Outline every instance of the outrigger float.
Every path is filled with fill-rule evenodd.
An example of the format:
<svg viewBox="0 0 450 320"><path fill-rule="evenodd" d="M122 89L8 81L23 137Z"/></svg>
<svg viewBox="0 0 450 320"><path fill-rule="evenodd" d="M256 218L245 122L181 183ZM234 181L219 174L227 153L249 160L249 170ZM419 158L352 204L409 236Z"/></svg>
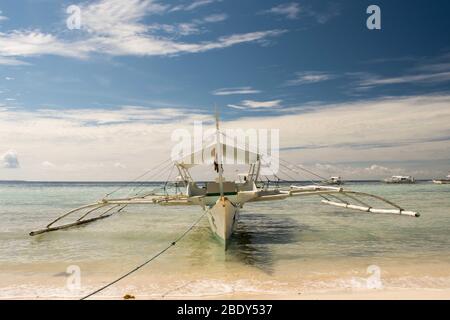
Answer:
<svg viewBox="0 0 450 320"><path fill-rule="evenodd" d="M223 134L219 129L219 122L216 116L216 141L191 154L186 157L170 163L172 168L177 168L179 175L176 189L181 184L184 190L173 194L149 192L125 198L110 198L111 193L97 202L74 209L62 215L50 223L43 229L31 232L30 237L45 233L72 228L104 219L122 211L128 206L147 205L177 206L194 205L200 206L207 216L212 231L223 244L226 250L239 217L240 210L248 203L264 201L284 201L292 197L308 197L315 196L321 198L322 204L374 214L390 214L415 217L420 217L419 213L407 210L400 206L382 197L362 192L347 190L342 187L336 187L316 184L313 180L311 185L302 186L294 185L281 186L277 184L271 188L270 183L262 182L264 177L259 174L264 158L261 154L240 149L235 146L226 145L222 141ZM249 166L249 171L241 181L226 181L223 175L224 159L240 154L244 163ZM215 181L206 182L204 186L194 180L189 171L193 166L213 164L218 176ZM319 176L300 166L294 165L280 159L280 167L299 174L299 170ZM375 208L369 203L375 200L384 204L384 208ZM62 224L62 220L77 215L76 221ZM273 175L280 181L275 172Z"/></svg>

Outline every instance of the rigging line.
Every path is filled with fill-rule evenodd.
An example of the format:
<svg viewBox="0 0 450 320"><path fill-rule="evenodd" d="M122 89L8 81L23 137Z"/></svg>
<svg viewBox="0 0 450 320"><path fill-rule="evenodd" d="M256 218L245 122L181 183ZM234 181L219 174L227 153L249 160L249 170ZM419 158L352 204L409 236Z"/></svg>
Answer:
<svg viewBox="0 0 450 320"><path fill-rule="evenodd" d="M254 151L250 150L250 142L248 145L248 151L247 148L247 140L249 139L245 139L244 144L245 145L239 145L237 142L235 145L235 141L239 141L238 137L235 137L229 136L223 132L220 132L221 135L233 142L234 145L232 146L243 151L249 152L250 153L254 153L262 156L262 154L259 154L258 151ZM241 148L242 146L243 148L243 149ZM225 144L224 142L223 144Z"/></svg>
<svg viewBox="0 0 450 320"><path fill-rule="evenodd" d="M298 165L291 163L290 162L279 157L279 160L283 161L288 164L298 168L301 170L310 174L321 179L322 180L326 180L326 178L319 175L313 172ZM220 134L227 138L231 139L233 137L230 137L224 133L222 132L220 132ZM299 174L299 173L291 168L282 165L291 171L295 172L295 173ZM312 180L307 178L310 182L317 185L317 183L316 182ZM234 142L234 139L233 140Z"/></svg>
<svg viewBox="0 0 450 320"><path fill-rule="evenodd" d="M150 182L150 179L156 180L155 179L160 176L167 171L168 167L169 169L173 164L174 163L170 162L167 164L162 168L155 174L143 181L133 188L134 189L129 190L131 191L127 194L130 195L133 193L135 195L137 195L146 188L145 183ZM154 187L151 191L151 193L153 193L157 190L162 188L160 187ZM135 190L139 187L139 188L136 192Z"/></svg>
<svg viewBox="0 0 450 320"><path fill-rule="evenodd" d="M288 172L293 172L298 174L298 172L296 172L290 168L285 166L286 165L284 165L280 163L280 165L288 170L290 171ZM292 178L294 177L287 175L285 172L285 174L291 178ZM294 181L298 180L294 178L293 181ZM283 172L285 171L281 170L279 171Z"/></svg>
<svg viewBox="0 0 450 320"><path fill-rule="evenodd" d="M288 182L295 182L297 179L294 177L285 172L286 171L280 170L280 173L284 174L286 176L290 179L291 179L290 181L288 180L283 179L283 181Z"/></svg>
<svg viewBox="0 0 450 320"><path fill-rule="evenodd" d="M130 186L136 182L138 180L142 178L158 168L163 164L167 162L169 160L165 160L165 161L161 163L149 170L144 173L136 178L134 180L130 181L124 185L109 193L105 196L107 197L120 190ZM137 184L139 185L137 186L142 185L143 182L141 182ZM131 190L128 194L128 195L131 194L132 191Z"/></svg>
<svg viewBox="0 0 450 320"><path fill-rule="evenodd" d="M307 169L302 167L302 166L291 163L288 161L281 158L279 158L280 160L285 162L286 163L294 166L303 171L310 173L310 174L315 176L323 180L326 180L326 178L319 175Z"/></svg>
<svg viewBox="0 0 450 320"><path fill-rule="evenodd" d="M273 170L272 169L272 173L273 177L277 179L276 183L275 181L273 181L277 184L279 184L279 182L293 182L288 180L287 180L283 178L282 178L276 174L275 174ZM268 181L268 187L272 181L270 181L267 177L267 175L266 178ZM279 172L285 175L288 175L285 172L281 171ZM296 180L291 177L290 178L294 180Z"/></svg>
<svg viewBox="0 0 450 320"><path fill-rule="evenodd" d="M352 199L357 202L369 208L371 208L371 205L370 205L359 199L355 197L345 193L343 193L343 195L351 199Z"/></svg>
<svg viewBox="0 0 450 320"><path fill-rule="evenodd" d="M172 174L175 167L175 165L173 165L171 169L164 185L164 189L163 189L166 195L168 195L167 190L167 186L170 178Z"/></svg>
<svg viewBox="0 0 450 320"><path fill-rule="evenodd" d="M295 172L299 174L293 167L297 168L301 170L317 177L323 180L325 180L325 178L320 176L321 175L316 174L313 172L294 164L280 158L280 160L286 163L289 169L290 170ZM311 178L307 178L308 180L312 182L313 181L309 179Z"/></svg>
<svg viewBox="0 0 450 320"><path fill-rule="evenodd" d="M280 165L281 165L289 170L294 172L298 174L300 176L302 176L299 172L292 168L288 167L287 166L280 163ZM318 183L308 177L305 177L308 181L315 185L318 185ZM288 163L287 161L283 160L284 161ZM293 165L292 163L291 165Z"/></svg>
<svg viewBox="0 0 450 320"><path fill-rule="evenodd" d="M279 166L280 165L285 168L290 172L292 172L297 174L300 176L302 175L297 171L279 162ZM284 173L281 169L280 172L289 177L292 181L296 181L299 180L295 178L285 172ZM272 171L273 175L279 180L284 181L288 181L284 179L281 179L275 174L273 170ZM306 179L310 181L310 182L316 185L318 185L317 183L312 180L308 178ZM269 164L263 159L261 159L261 161L267 164ZM279 160L281 160L283 159L279 158ZM286 162L288 161L282 160L285 161Z"/></svg>
<svg viewBox="0 0 450 320"><path fill-rule="evenodd" d="M281 163L280 164L281 166L287 169L291 172L293 172L298 174L300 173L296 172L290 168L286 166ZM286 175L292 179L294 180L292 181L296 181L298 180L289 175L284 172L285 176ZM282 169L281 172L283 172Z"/></svg>
<svg viewBox="0 0 450 320"><path fill-rule="evenodd" d="M167 164L167 165L160 169L160 171L154 175L145 180L140 183L130 191L128 195L132 195L130 194L134 193L134 195L137 195L147 187L144 185L146 182L150 182L150 179L155 179L155 178L160 176L168 170L173 164L172 162L171 162ZM156 187L151 190L154 191L162 188L160 187ZM133 191L140 187L138 191L136 192Z"/></svg>
<svg viewBox="0 0 450 320"><path fill-rule="evenodd" d="M283 178L280 176L279 176L272 171L272 175L279 181L277 182L292 182L296 180L295 178L289 175L285 172L281 170L280 169L280 173L286 176L290 179L292 180L287 180Z"/></svg>
<svg viewBox="0 0 450 320"><path fill-rule="evenodd" d="M193 230L196 225L200 222L202 218L206 215L207 211L204 211L202 215L184 232L174 241L172 242L166 247L150 258L146 261L125 274L113 281L91 293L81 298L80 300L84 300L100 292L118 282L123 279L142 268L163 254L174 246L186 236L189 232Z"/></svg>
<svg viewBox="0 0 450 320"><path fill-rule="evenodd" d="M328 195L338 200L342 203L349 205L350 203L340 198L335 195L331 194Z"/></svg>
<svg viewBox="0 0 450 320"><path fill-rule="evenodd" d="M282 179L275 174L275 173L270 167L267 169L271 170L273 176L279 180L280 181L286 181L288 180ZM268 162L263 159L261 159L261 162L264 162L265 164L269 164ZM266 178L269 182L269 180L266 175ZM283 174L287 175L286 173Z"/></svg>
<svg viewBox="0 0 450 320"><path fill-rule="evenodd" d="M168 161L171 161L171 159L167 159L165 160L156 166L148 170L144 173L136 178L130 181L124 185L119 187L111 192L106 194L104 198L105 198L128 186L132 183L145 176L151 172L152 171L164 164Z"/></svg>
<svg viewBox="0 0 450 320"><path fill-rule="evenodd" d="M130 190L130 194L134 192L133 191L142 186L146 183L149 182L151 182L151 180L155 181L156 177L158 177L163 173L174 164L173 163L172 161L166 161L166 162L162 164L155 168L154 167L155 171L158 167L160 169L144 180L140 182Z"/></svg>

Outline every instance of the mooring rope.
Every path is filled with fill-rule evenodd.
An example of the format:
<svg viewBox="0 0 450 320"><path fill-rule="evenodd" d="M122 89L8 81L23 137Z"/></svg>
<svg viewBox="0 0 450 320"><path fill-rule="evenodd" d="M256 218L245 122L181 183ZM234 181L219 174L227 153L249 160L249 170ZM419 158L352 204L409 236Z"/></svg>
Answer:
<svg viewBox="0 0 450 320"><path fill-rule="evenodd" d="M123 279L142 268L163 254L174 246L185 237L188 233L194 229L196 225L200 222L202 218L206 215L207 211L204 211L202 215L184 232L175 240L162 250L147 260L143 263L133 269L120 277L104 286L89 294L81 298L80 300L84 300L102 291Z"/></svg>

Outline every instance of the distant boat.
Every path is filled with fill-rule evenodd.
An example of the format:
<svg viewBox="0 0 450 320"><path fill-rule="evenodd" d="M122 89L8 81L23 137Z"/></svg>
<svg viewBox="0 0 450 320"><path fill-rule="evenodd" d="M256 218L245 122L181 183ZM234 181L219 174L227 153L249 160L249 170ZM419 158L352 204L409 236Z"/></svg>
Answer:
<svg viewBox="0 0 450 320"><path fill-rule="evenodd" d="M333 176L328 179L323 181L324 184L331 185L340 185L344 184L344 182L340 176Z"/></svg>
<svg viewBox="0 0 450 320"><path fill-rule="evenodd" d="M388 178L384 180L385 183L392 184L412 184L416 183L416 181L414 177L410 176L393 176L390 178Z"/></svg>
<svg viewBox="0 0 450 320"><path fill-rule="evenodd" d="M433 180L433 183L438 184L450 184L450 175L447 175L447 177L443 179Z"/></svg>

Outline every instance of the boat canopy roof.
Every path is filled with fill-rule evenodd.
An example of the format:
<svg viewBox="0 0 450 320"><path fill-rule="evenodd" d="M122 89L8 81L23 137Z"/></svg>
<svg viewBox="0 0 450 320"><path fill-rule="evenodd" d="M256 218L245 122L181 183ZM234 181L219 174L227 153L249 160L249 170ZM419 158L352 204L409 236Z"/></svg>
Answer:
<svg viewBox="0 0 450 320"><path fill-rule="evenodd" d="M238 165L253 164L257 162L261 158L259 154L255 152L247 150L231 145L220 142L219 144L222 149L222 154L223 164L234 165ZM205 146L199 150L188 155L184 156L179 159L175 161L177 165L181 166L185 168L190 168L198 165L213 164L217 157L216 155L217 143L215 142Z"/></svg>

